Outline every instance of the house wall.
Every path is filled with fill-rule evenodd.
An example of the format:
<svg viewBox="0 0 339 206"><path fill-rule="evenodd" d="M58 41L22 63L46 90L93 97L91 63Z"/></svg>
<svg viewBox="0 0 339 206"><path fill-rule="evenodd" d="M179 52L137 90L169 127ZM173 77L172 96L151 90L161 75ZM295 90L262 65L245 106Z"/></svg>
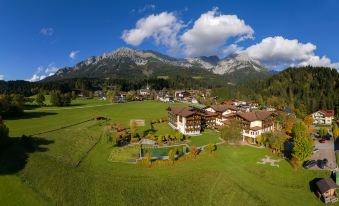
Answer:
<svg viewBox="0 0 339 206"><path fill-rule="evenodd" d="M260 120L256 120L258 121L253 121L250 123L250 127L256 127L257 126L262 127L262 121Z"/></svg>

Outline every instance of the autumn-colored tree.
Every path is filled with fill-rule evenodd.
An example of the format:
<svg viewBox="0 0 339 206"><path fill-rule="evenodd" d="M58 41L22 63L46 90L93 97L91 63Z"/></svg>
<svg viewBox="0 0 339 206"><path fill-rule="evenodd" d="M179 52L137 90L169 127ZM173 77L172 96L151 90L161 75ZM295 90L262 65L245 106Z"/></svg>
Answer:
<svg viewBox="0 0 339 206"><path fill-rule="evenodd" d="M236 141L241 139L241 132L242 130L239 122L237 121L233 121L229 124L224 126L221 130L221 137L229 143L232 142L236 142Z"/></svg>
<svg viewBox="0 0 339 206"><path fill-rule="evenodd" d="M131 120L130 122L130 126L131 138L134 138L136 136L137 132L137 125L135 121L136 120Z"/></svg>
<svg viewBox="0 0 339 206"><path fill-rule="evenodd" d="M325 136L328 132L327 128L321 127L318 132L321 137Z"/></svg>
<svg viewBox="0 0 339 206"><path fill-rule="evenodd" d="M304 160L311 155L312 155L313 147L313 142L310 136L304 135L307 133L297 133L295 137L294 138L293 148L292 151L292 155L300 161L302 161Z"/></svg>
<svg viewBox="0 0 339 206"><path fill-rule="evenodd" d="M286 119L285 124L285 129L286 133L290 134L292 133L292 129L294 125L295 121L295 119L290 117Z"/></svg>
<svg viewBox="0 0 339 206"><path fill-rule="evenodd" d="M313 124L314 120L311 115L307 115L309 116L306 116L303 120L304 123L309 127Z"/></svg>
<svg viewBox="0 0 339 206"><path fill-rule="evenodd" d="M191 146L190 151L190 153L191 157L196 158L196 157L198 153L198 151L196 146Z"/></svg>
<svg viewBox="0 0 339 206"><path fill-rule="evenodd" d="M338 136L339 138L339 128L337 124L335 123L333 126L333 136L335 140Z"/></svg>
<svg viewBox="0 0 339 206"><path fill-rule="evenodd" d="M143 164L146 166L150 167L152 163L152 158L150 153L146 153L143 160Z"/></svg>
<svg viewBox="0 0 339 206"><path fill-rule="evenodd" d="M168 158L173 164L175 160L175 153L174 149L170 149L168 153Z"/></svg>
<svg viewBox="0 0 339 206"><path fill-rule="evenodd" d="M6 143L8 140L9 130L8 128L4 123L1 116L0 117L0 147L5 144L6 144Z"/></svg>

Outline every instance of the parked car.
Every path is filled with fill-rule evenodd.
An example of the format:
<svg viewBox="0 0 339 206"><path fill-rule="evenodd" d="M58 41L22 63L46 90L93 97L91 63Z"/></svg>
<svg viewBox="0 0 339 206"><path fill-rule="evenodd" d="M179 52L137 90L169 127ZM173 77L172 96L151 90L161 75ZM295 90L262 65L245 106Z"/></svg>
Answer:
<svg viewBox="0 0 339 206"><path fill-rule="evenodd" d="M303 167L306 169L308 169L317 165L317 161L315 160L308 160L304 162Z"/></svg>
<svg viewBox="0 0 339 206"><path fill-rule="evenodd" d="M319 149L318 148L314 148L313 150L313 154L317 153L318 151L319 153Z"/></svg>
<svg viewBox="0 0 339 206"><path fill-rule="evenodd" d="M323 139L319 140L320 143L326 143L326 139L325 138L321 138Z"/></svg>
<svg viewBox="0 0 339 206"><path fill-rule="evenodd" d="M325 169L323 168L327 167L328 160L326 158L322 160L318 160L317 163L318 167L322 169Z"/></svg>
<svg viewBox="0 0 339 206"><path fill-rule="evenodd" d="M330 140L332 136L332 135L328 133L328 134L325 135L326 140Z"/></svg>

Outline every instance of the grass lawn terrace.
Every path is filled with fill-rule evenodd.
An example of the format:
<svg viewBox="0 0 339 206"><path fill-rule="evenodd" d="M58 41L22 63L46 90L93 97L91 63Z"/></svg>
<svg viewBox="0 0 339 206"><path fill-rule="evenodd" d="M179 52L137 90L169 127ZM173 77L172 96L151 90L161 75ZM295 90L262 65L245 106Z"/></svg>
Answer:
<svg viewBox="0 0 339 206"><path fill-rule="evenodd" d="M279 161L279 168L256 163L267 154L276 160L272 154L265 150L244 146L236 146L220 145L215 153L211 155L200 155L194 160L179 160L174 165L146 168L141 166L109 161L110 157L114 148L112 144L101 137L104 127L101 121L92 121L64 128L63 127L83 121L98 115L108 117L114 122L120 122L127 126L130 119L144 119L147 126L151 120L161 118L167 115L166 109L170 104L148 101L92 107L67 109L59 108L48 112L49 107L33 109L26 113L37 113L27 115L22 118L12 119L5 122L10 129L10 134L14 143L8 148L0 152L0 205L26 205L30 206L49 205L185 205L206 205L289 205L324 205L310 190L309 182L315 178L328 177L330 172L300 169L294 170L286 160ZM201 136L191 137L191 144L202 145L214 141L218 141L217 135L207 129ZM19 143L19 137L24 134L29 135L48 131L57 130L34 136L33 146L29 148ZM121 151L116 151L115 157L125 159L130 154L135 154L137 150L132 150L120 156ZM95 105L92 101L89 105Z"/></svg>

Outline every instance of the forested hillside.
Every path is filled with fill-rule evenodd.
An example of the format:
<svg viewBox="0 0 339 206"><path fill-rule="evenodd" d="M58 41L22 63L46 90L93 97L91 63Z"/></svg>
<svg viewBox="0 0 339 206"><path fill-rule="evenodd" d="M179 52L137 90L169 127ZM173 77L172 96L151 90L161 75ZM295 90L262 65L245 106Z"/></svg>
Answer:
<svg viewBox="0 0 339 206"><path fill-rule="evenodd" d="M298 68L289 68L277 74L266 80L249 82L238 87L231 87L215 89L214 94L219 96L222 99L236 98L243 99L254 99L263 104L269 104L281 109L288 107L295 111L300 116L302 116L319 109L336 109L338 114L339 106L339 75L338 70L320 67L302 67Z"/></svg>

